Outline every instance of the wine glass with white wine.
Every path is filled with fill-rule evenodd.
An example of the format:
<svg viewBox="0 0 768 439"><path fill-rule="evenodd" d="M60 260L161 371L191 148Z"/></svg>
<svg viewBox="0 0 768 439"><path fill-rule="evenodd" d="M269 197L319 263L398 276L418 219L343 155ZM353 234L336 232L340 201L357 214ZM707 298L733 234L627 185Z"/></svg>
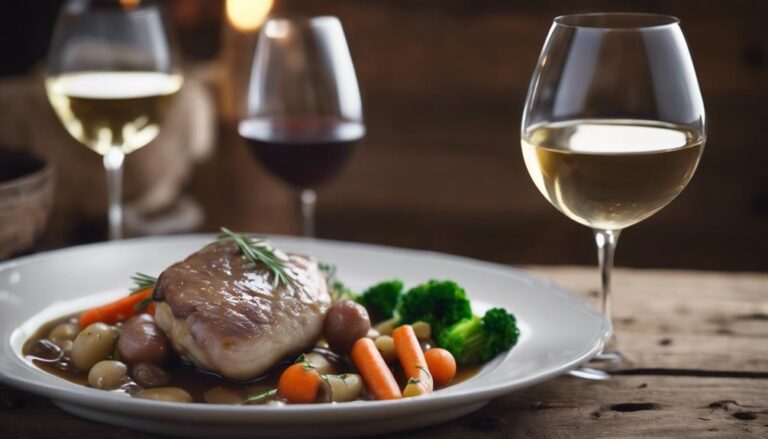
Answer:
<svg viewBox="0 0 768 439"><path fill-rule="evenodd" d="M182 86L182 77L178 69L178 60L160 10L156 4L113 0L71 0L64 4L57 22L48 60L46 86L48 98L57 115L71 136L103 157L103 163L107 174L109 239L120 239L122 235L122 174L125 155L145 146L157 136L172 98Z"/></svg>
<svg viewBox="0 0 768 439"><path fill-rule="evenodd" d="M569 218L592 229L597 244L602 284L602 308L609 320L611 315L610 278L615 247L622 230L651 216L672 201L688 184L698 164L706 140L704 107L692 61L677 18L663 15L628 13L598 13L562 16L554 20L531 81L525 106L521 130L521 141L524 160L535 185L548 201ZM597 359L619 361L621 357L611 340Z"/></svg>

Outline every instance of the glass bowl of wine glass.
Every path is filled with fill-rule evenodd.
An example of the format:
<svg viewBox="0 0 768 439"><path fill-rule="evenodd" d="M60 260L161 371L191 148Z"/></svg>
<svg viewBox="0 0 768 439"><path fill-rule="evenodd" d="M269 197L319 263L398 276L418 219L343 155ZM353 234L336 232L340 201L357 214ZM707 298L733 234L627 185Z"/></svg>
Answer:
<svg viewBox="0 0 768 439"><path fill-rule="evenodd" d="M238 132L247 142L256 159L272 174L298 191L302 215L304 236L314 236L314 210L317 197L315 189L329 180L341 171L365 134L360 94L354 68L341 23L335 16L321 16L309 18L271 18L264 24L259 37L249 83L247 116L239 123Z"/></svg>

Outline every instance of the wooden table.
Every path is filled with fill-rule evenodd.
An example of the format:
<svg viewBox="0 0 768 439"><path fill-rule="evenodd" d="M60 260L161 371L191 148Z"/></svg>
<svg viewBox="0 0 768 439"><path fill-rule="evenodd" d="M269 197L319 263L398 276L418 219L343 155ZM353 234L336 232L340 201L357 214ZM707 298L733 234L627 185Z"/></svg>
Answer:
<svg viewBox="0 0 768 439"><path fill-rule="evenodd" d="M616 269L615 277L615 323L619 347L629 361L606 382L594 382L564 376L493 401L483 409L456 421L398 436L456 438L475 437L638 437L768 437L768 274ZM0 437L92 437L109 438L152 437L142 433L79 419L60 410L44 399L0 385ZM535 273L549 277L583 297L595 297L596 268L556 267L528 267Z"/></svg>

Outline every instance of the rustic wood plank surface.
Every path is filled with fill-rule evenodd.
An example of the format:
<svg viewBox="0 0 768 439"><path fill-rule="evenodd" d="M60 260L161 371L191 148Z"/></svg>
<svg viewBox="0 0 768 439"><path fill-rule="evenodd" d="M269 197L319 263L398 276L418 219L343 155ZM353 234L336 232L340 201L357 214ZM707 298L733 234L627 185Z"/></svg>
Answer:
<svg viewBox="0 0 768 439"><path fill-rule="evenodd" d="M768 274L618 269L615 274L615 303L617 342L629 361L607 382L592 382L564 376L495 400L477 412L455 421L402 434L396 437L434 437L457 438L483 436L491 438L514 437L765 437L768 433L768 295ZM57 437L144 438L152 435L78 419L56 408L47 400L0 385L0 437L51 437L54 428ZM593 267L528 267L532 272L551 279L584 297L593 297L598 275Z"/></svg>
<svg viewBox="0 0 768 439"><path fill-rule="evenodd" d="M627 358L626 367L640 369L650 368L762 373L768 377L768 281L767 274L661 270L642 270L622 269L616 271L613 282L614 296L614 318L619 348ZM586 270L582 268L544 268L534 267L530 270L552 279L583 297L597 296L598 269Z"/></svg>

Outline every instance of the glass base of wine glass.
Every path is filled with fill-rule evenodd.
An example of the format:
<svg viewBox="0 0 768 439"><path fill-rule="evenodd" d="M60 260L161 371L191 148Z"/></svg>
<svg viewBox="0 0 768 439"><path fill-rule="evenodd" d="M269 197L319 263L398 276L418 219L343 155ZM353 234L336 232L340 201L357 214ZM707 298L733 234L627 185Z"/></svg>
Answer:
<svg viewBox="0 0 768 439"><path fill-rule="evenodd" d="M618 349L616 336L612 335L605 343L600 353L599 353L589 362L596 363L610 363L605 365L607 366L616 367L623 363L625 359Z"/></svg>
<svg viewBox="0 0 768 439"><path fill-rule="evenodd" d="M597 362L604 362L619 363L623 362L624 358L620 352L616 351L606 351L598 354L590 361Z"/></svg>
<svg viewBox="0 0 768 439"><path fill-rule="evenodd" d="M571 376L578 378L597 381L606 381L610 379L610 374L602 370L586 366L582 366L571 370L567 373Z"/></svg>
<svg viewBox="0 0 768 439"><path fill-rule="evenodd" d="M610 379L610 371L615 369L625 362L625 358L617 349L615 337L612 336L606 343L602 351L596 355L588 362L581 366L569 371L568 374L575 377L585 379L603 381Z"/></svg>

